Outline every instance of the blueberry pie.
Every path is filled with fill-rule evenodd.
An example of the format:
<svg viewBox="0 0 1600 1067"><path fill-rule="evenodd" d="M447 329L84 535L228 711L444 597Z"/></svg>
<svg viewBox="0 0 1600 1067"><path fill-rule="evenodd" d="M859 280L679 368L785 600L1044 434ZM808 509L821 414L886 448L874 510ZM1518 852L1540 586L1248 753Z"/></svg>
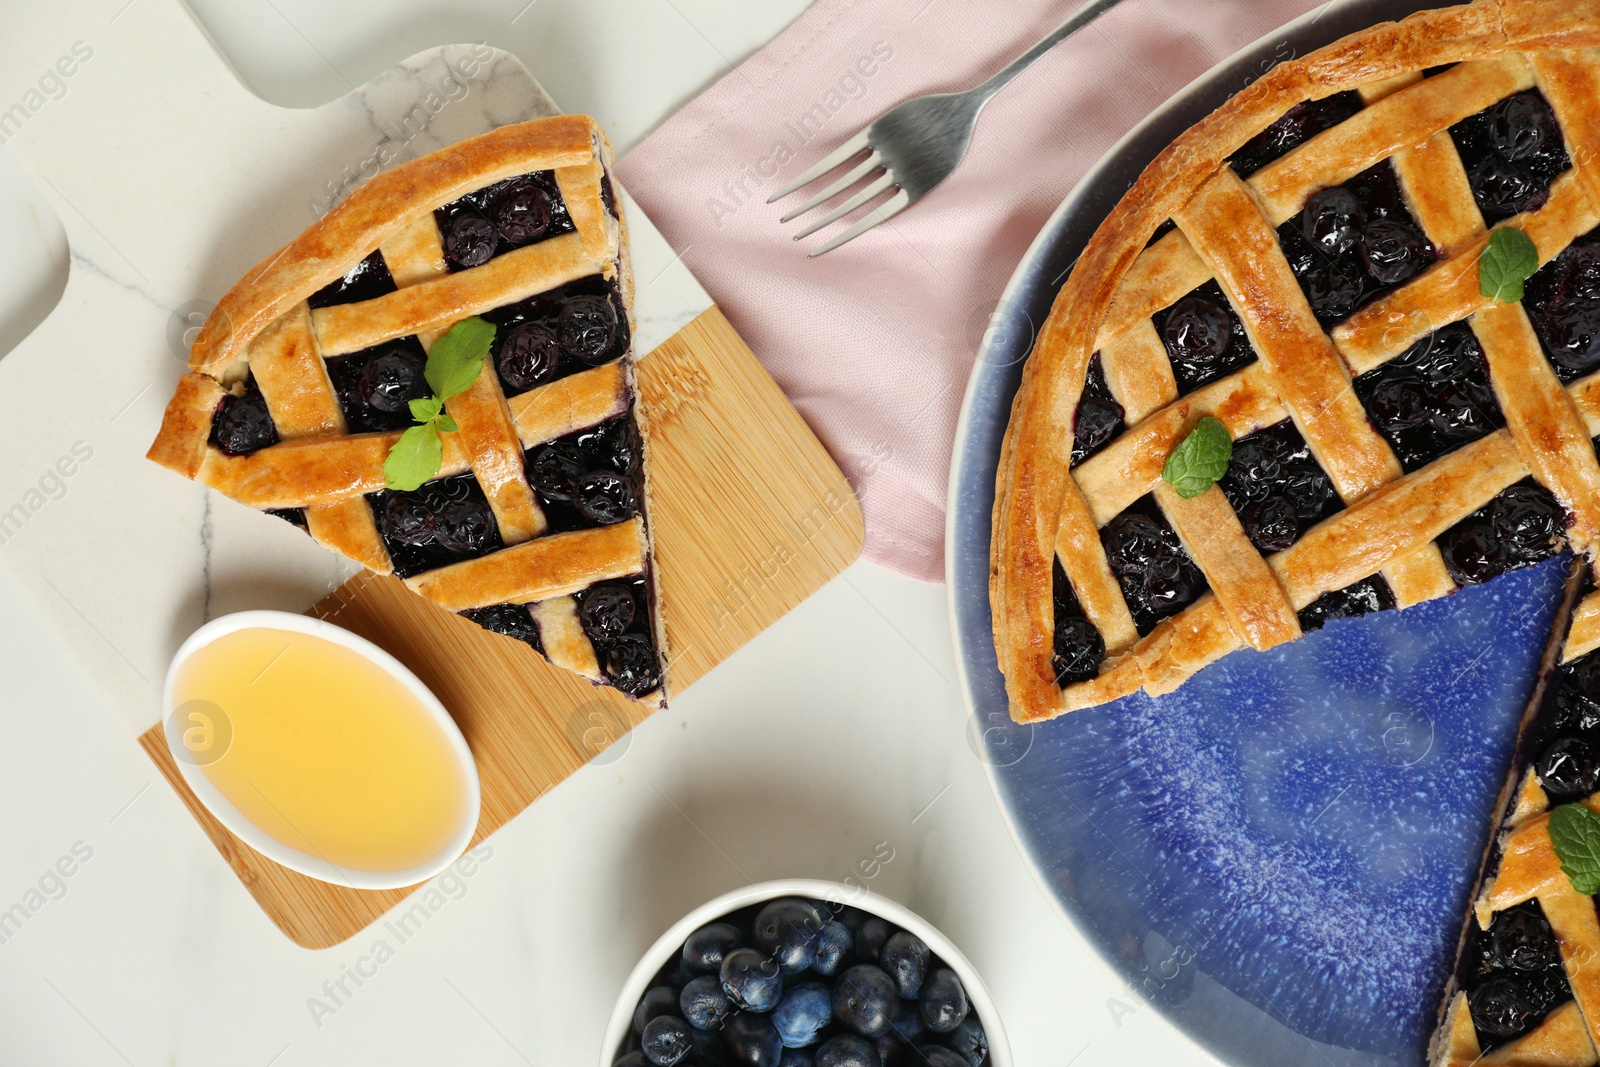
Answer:
<svg viewBox="0 0 1600 1067"><path fill-rule="evenodd" d="M1033 722L1137 692L1168 693L1209 663L1244 645L1263 651L1335 620L1420 603L1571 549L1592 559L1600 534L1600 269L1600 3L1484 0L1380 25L1270 71L1178 139L1152 163L1089 242L1041 330L1014 404L997 477L991 591L997 649L1016 720ZM1189 496L1163 471L1205 419L1219 420L1233 449ZM1484 296L1478 265L1506 227L1531 239L1525 293ZM1586 651L1600 645L1600 597L1580 607L1572 636Z"/></svg>
<svg viewBox="0 0 1600 1067"><path fill-rule="evenodd" d="M633 378L631 297L625 229L610 180L610 146L591 118L564 116L506 126L380 174L233 287L205 322L148 457L163 466L301 527L317 541L496 633L526 643L556 664L652 704L666 696L664 640L655 607L645 472L647 435ZM436 391L433 358L469 322L483 342L467 378ZM392 478L396 457L422 466L412 477Z"/></svg>

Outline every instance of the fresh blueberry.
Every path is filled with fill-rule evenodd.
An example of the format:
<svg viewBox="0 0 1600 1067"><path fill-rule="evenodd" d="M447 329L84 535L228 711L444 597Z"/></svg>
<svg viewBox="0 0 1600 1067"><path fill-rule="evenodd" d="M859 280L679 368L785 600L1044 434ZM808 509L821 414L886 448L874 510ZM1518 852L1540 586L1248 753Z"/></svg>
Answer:
<svg viewBox="0 0 1600 1067"><path fill-rule="evenodd" d="M878 959L883 946L892 931L887 922L875 916L868 916L857 929L855 940L855 952L858 958L865 960L874 960Z"/></svg>
<svg viewBox="0 0 1600 1067"><path fill-rule="evenodd" d="M736 1063L750 1067L778 1067L783 1047L778 1031L768 1016L752 1013L741 1013L730 1018L722 1029L726 1046Z"/></svg>
<svg viewBox="0 0 1600 1067"><path fill-rule="evenodd" d="M633 1018L633 1029L636 1034L642 1034L648 1023L658 1017L674 1014L678 1011L679 999L677 991L666 985L658 985L648 990L637 1006Z"/></svg>
<svg viewBox="0 0 1600 1067"><path fill-rule="evenodd" d="M830 977L836 974L854 947L854 934L841 920L835 919L825 923L819 934L816 956L811 965L811 970L815 973Z"/></svg>
<svg viewBox="0 0 1600 1067"><path fill-rule="evenodd" d="M528 466L529 480L535 490L548 500L560 503L572 502L577 492L577 484L588 468L577 444L569 440L558 440L542 445L534 451Z"/></svg>
<svg viewBox="0 0 1600 1067"><path fill-rule="evenodd" d="M975 1013L969 1013L967 1017L953 1030L943 1036L943 1043L965 1059L970 1067L981 1067L988 1055L988 1043L986 1034Z"/></svg>
<svg viewBox="0 0 1600 1067"><path fill-rule="evenodd" d="M875 1039L889 1030L901 1003L894 980L879 967L868 964L858 964L848 969L835 984L833 995L834 1016L842 1023L862 1036Z"/></svg>
<svg viewBox="0 0 1600 1067"><path fill-rule="evenodd" d="M580 621L585 631L592 639L609 640L620 636L632 626L637 614L637 603L631 590L626 584L614 582L598 584L585 591L579 610ZM686 942L684 959L689 961L689 950ZM720 952L716 963L720 967ZM708 969L699 973L710 973Z"/></svg>
<svg viewBox="0 0 1600 1067"><path fill-rule="evenodd" d="M447 259L459 269L479 266L491 260L497 246L495 227L486 219L475 212L469 210L461 212L451 219L444 237L444 252Z"/></svg>
<svg viewBox="0 0 1600 1067"><path fill-rule="evenodd" d="M496 363L501 380L513 394L523 392L552 380L559 366L561 351L556 335L545 325L538 323L523 323L508 331L499 346Z"/></svg>
<svg viewBox="0 0 1600 1067"><path fill-rule="evenodd" d="M951 1050L942 1046L929 1044L921 1046L918 1050L922 1058L923 1067L968 1067L967 1061L963 1057Z"/></svg>
<svg viewBox="0 0 1600 1067"><path fill-rule="evenodd" d="M689 1024L675 1015L662 1014L652 1019L644 1028L641 1038L641 1049L648 1060L657 1067L672 1067L688 1055L692 1047L692 1039Z"/></svg>
<svg viewBox="0 0 1600 1067"><path fill-rule="evenodd" d="M253 391L244 396L224 396L214 415L210 442L227 455L241 455L250 453L277 443L278 436L264 399L259 392Z"/></svg>
<svg viewBox="0 0 1600 1067"><path fill-rule="evenodd" d="M815 1044L821 1031L833 1019L830 994L827 987L818 982L804 982L788 990L772 1012L772 1020L785 1047L794 1048L806 1047Z"/></svg>
<svg viewBox="0 0 1600 1067"><path fill-rule="evenodd" d="M597 296L577 296L570 299L561 307L558 323L558 335L562 349L570 356L592 366L604 363L615 355L614 349L619 325L617 314L610 300Z"/></svg>
<svg viewBox="0 0 1600 1067"><path fill-rule="evenodd" d="M854 936L872 916L868 913L857 908L849 906L844 906L838 910L834 917L836 921L847 928Z"/></svg>
<svg viewBox="0 0 1600 1067"><path fill-rule="evenodd" d="M608 470L586 472L576 481L573 501L579 511L589 520L599 525L610 525L622 522L634 516L638 509L636 490L632 481L624 476Z"/></svg>
<svg viewBox="0 0 1600 1067"><path fill-rule="evenodd" d="M649 1061L641 1050L634 1049L614 1060L612 1067L648 1067Z"/></svg>
<svg viewBox="0 0 1600 1067"><path fill-rule="evenodd" d="M1579 738L1568 737L1557 740L1545 749L1536 762L1535 767L1542 786L1552 796L1562 799L1576 799L1593 793L1600 784L1600 760L1589 743Z"/></svg>
<svg viewBox="0 0 1600 1067"><path fill-rule="evenodd" d="M1342 255L1355 247L1367 222L1366 211L1352 193L1341 187L1333 187L1314 194L1307 203L1301 217L1304 236L1313 248L1329 256Z"/></svg>
<svg viewBox="0 0 1600 1067"><path fill-rule="evenodd" d="M930 952L927 945L915 935L902 930L888 938L880 954L880 962L883 968L893 979L899 996L905 999L916 999L927 975Z"/></svg>
<svg viewBox="0 0 1600 1067"><path fill-rule="evenodd" d="M922 998L921 1009L922 1017L929 1030L939 1034L947 1033L955 1029L968 1015L969 1003L964 989L957 975L946 967L935 971L929 979Z"/></svg>
<svg viewBox="0 0 1600 1067"><path fill-rule="evenodd" d="M507 184L494 200L493 211L499 235L511 244L522 244L535 240L545 233L551 220L552 206L549 194L531 179L518 179Z"/></svg>
<svg viewBox="0 0 1600 1067"><path fill-rule="evenodd" d="M880 1061L886 1067L899 1067L905 1060L907 1052L911 1051L898 1035L892 1030L875 1040L874 1045Z"/></svg>
<svg viewBox="0 0 1600 1067"><path fill-rule="evenodd" d="M641 696L654 690L660 685L661 669L659 659L648 638L638 635L628 634L613 640L606 646L603 667L607 677L615 688L634 696Z"/></svg>
<svg viewBox="0 0 1600 1067"><path fill-rule="evenodd" d="M892 1025L895 1033L908 1044L915 1045L921 1041L927 1030L919 1003L912 1001L902 1001Z"/></svg>
<svg viewBox="0 0 1600 1067"><path fill-rule="evenodd" d="M758 913L753 932L756 946L771 955L785 974L794 974L806 970L815 959L824 917L813 905L797 898L784 898L770 902Z"/></svg>
<svg viewBox="0 0 1600 1067"><path fill-rule="evenodd" d="M734 1006L748 1011L767 1012L777 1005L782 993L782 974L776 963L756 949L739 948L725 954L720 970L720 980L723 989Z"/></svg>
<svg viewBox="0 0 1600 1067"><path fill-rule="evenodd" d="M818 1047L813 1062L815 1067L883 1067L874 1043L853 1034L840 1034L830 1038Z"/></svg>
<svg viewBox="0 0 1600 1067"><path fill-rule="evenodd" d="M1496 1038L1513 1038L1526 1031L1535 1021L1535 1006L1527 988L1519 981L1505 976L1489 980L1469 994L1470 1015L1479 1030Z"/></svg>
<svg viewBox="0 0 1600 1067"><path fill-rule="evenodd" d="M815 1067L812 1050L806 1049L785 1049L779 1062L779 1067Z"/></svg>
<svg viewBox="0 0 1600 1067"><path fill-rule="evenodd" d="M731 1010L731 1005L717 977L709 974L698 976L687 983L679 995L677 1003L683 1017L694 1027L701 1030L711 1030L718 1027Z"/></svg>

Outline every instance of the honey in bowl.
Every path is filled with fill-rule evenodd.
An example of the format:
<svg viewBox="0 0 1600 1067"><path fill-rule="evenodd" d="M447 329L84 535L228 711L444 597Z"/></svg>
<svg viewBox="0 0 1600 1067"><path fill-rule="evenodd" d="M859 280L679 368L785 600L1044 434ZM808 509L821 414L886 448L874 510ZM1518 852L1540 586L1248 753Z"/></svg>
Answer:
<svg viewBox="0 0 1600 1067"><path fill-rule="evenodd" d="M195 650L176 668L170 694L181 725L181 752L246 819L281 844L344 870L374 872L406 870L433 860L460 830L472 793L450 736L415 692L373 660L344 645L306 633L257 627L225 633Z"/></svg>

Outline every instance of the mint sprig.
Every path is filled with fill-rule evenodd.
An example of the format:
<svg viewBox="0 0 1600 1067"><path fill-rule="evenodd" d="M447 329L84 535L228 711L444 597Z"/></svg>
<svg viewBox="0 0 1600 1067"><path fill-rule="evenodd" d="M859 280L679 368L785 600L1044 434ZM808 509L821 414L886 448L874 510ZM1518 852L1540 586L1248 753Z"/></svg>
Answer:
<svg viewBox="0 0 1600 1067"><path fill-rule="evenodd" d="M1522 230L1512 227L1502 227L1493 232L1479 260L1480 294L1501 303L1516 303L1524 297L1524 284L1539 268L1538 249L1530 237Z"/></svg>
<svg viewBox="0 0 1600 1067"><path fill-rule="evenodd" d="M1226 473L1232 452L1233 442L1225 425L1218 419L1208 416L1202 418L1194 429L1179 445L1168 458L1162 472L1162 478L1170 484L1181 498L1193 498L1208 489Z"/></svg>
<svg viewBox="0 0 1600 1067"><path fill-rule="evenodd" d="M1580 802L1557 806L1551 813L1548 826L1549 835L1557 856L1574 889L1580 894L1593 895L1600 890L1600 815Z"/></svg>
<svg viewBox="0 0 1600 1067"><path fill-rule="evenodd" d="M407 429L391 449L384 463L385 486L393 490L414 491L437 474L442 465L442 432L458 432L459 426L444 410L445 402L471 388L481 372L496 333L494 325L479 317L472 317L458 323L434 342L428 354L424 375L434 395L409 401L409 410L417 424Z"/></svg>

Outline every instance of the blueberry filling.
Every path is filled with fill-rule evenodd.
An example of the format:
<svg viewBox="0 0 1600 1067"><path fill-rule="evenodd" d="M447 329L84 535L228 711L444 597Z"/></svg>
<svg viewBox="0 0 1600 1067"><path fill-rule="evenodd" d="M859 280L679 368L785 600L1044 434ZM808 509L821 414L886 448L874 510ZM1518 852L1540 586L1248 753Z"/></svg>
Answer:
<svg viewBox="0 0 1600 1067"><path fill-rule="evenodd" d="M642 497L642 455L637 432L630 415L624 415L527 450L524 458L527 475L554 530L558 532L596 527L625 521L640 512Z"/></svg>
<svg viewBox="0 0 1600 1067"><path fill-rule="evenodd" d="M1062 686L1091 679L1097 675L1106 653L1103 639L1096 628L1088 621L1060 563L1057 559L1053 565L1054 644L1053 663L1057 685Z"/></svg>
<svg viewBox="0 0 1600 1067"><path fill-rule="evenodd" d="M1349 316L1359 307L1407 281L1435 262L1439 255L1405 207L1392 165L1386 160L1339 186L1321 190L1310 198L1301 213L1282 225L1278 232L1285 255L1320 324L1327 327Z"/></svg>
<svg viewBox="0 0 1600 1067"><path fill-rule="evenodd" d="M380 251L375 251L353 267L343 276L319 290L308 298L308 304L313 309L374 299L396 290L397 286Z"/></svg>
<svg viewBox="0 0 1600 1067"><path fill-rule="evenodd" d="M1158 226L1149 240L1146 245L1147 248L1155 244L1170 233L1177 229L1176 224L1172 219L1168 219Z"/></svg>
<svg viewBox="0 0 1600 1067"><path fill-rule="evenodd" d="M1491 502L1446 531L1437 541L1452 578L1461 586L1483 583L1497 576L1547 559L1561 551L1567 516L1560 503L1545 489L1529 479L1500 492Z"/></svg>
<svg viewBox="0 0 1600 1067"><path fill-rule="evenodd" d="M1581 237L1532 276L1527 282L1524 304L1546 355L1563 384L1600 368L1600 228Z"/></svg>
<svg viewBox="0 0 1600 1067"><path fill-rule="evenodd" d="M1190 393L1204 385L1252 363L1256 357L1242 324L1217 282L1211 281L1199 287L1153 318L1170 360L1180 396Z"/></svg>
<svg viewBox="0 0 1600 1067"><path fill-rule="evenodd" d="M542 654L544 652L537 626L527 605L503 604L460 612L463 617L492 632L524 642Z"/></svg>
<svg viewBox="0 0 1600 1067"><path fill-rule="evenodd" d="M636 697L659 687L662 672L650 628L650 594L647 581L641 578L601 583L575 594L580 624L595 647L597 661L613 686Z"/></svg>
<svg viewBox="0 0 1600 1067"><path fill-rule="evenodd" d="M298 527L303 530L308 531L308 523L304 509L300 508L283 508L281 509L266 509L266 513Z"/></svg>
<svg viewBox="0 0 1600 1067"><path fill-rule="evenodd" d="M544 171L503 180L438 208L435 213L447 266L452 271L480 266L496 256L537 241L573 232L574 227L552 171Z"/></svg>
<svg viewBox="0 0 1600 1067"><path fill-rule="evenodd" d="M326 359L329 377L351 433L364 433L403 430L414 422L409 406L410 401L432 395L425 377L426 353L415 335L380 344L349 355Z"/></svg>
<svg viewBox="0 0 1600 1067"><path fill-rule="evenodd" d="M1109 522L1101 531L1101 540L1110 566L1119 583L1140 635L1147 635L1160 620L1175 614L1194 602L1209 589L1208 583L1151 497L1147 495Z"/></svg>
<svg viewBox="0 0 1600 1067"><path fill-rule="evenodd" d="M1552 685L1552 693L1538 739L1538 750L1532 765L1541 785L1554 803L1577 800L1595 792L1600 785L1600 652L1592 652L1560 668Z"/></svg>
<svg viewBox="0 0 1600 1067"><path fill-rule="evenodd" d="M1121 433L1124 427L1124 409L1112 396L1105 378L1100 355L1096 352L1089 365L1082 394L1076 410L1074 422L1074 443L1071 465L1075 467L1098 451Z"/></svg>
<svg viewBox="0 0 1600 1067"><path fill-rule="evenodd" d="M1359 94L1353 91L1345 91L1320 100L1302 102L1292 108L1283 116L1249 141L1229 161L1240 178L1246 178L1322 132L1351 118L1363 107Z"/></svg>
<svg viewBox="0 0 1600 1067"><path fill-rule="evenodd" d="M1320 629L1330 621L1354 618L1370 613L1395 608L1396 602L1392 590L1384 578L1377 574L1341 589L1324 594L1297 613L1302 630L1307 633Z"/></svg>
<svg viewBox="0 0 1600 1067"><path fill-rule="evenodd" d="M616 287L599 276L591 276L520 302L486 312L483 316L498 327L490 357L507 396L514 396L566 376L617 359L627 352L631 335Z"/></svg>
<svg viewBox="0 0 1600 1067"><path fill-rule="evenodd" d="M1236 440L1229 466L1219 484L1252 543L1265 555L1286 550L1313 526L1339 511L1343 505L1332 483L1314 459L1308 446L1290 419Z"/></svg>
<svg viewBox="0 0 1600 1067"><path fill-rule="evenodd" d="M1486 360L1470 327L1457 322L1417 342L1398 357L1354 380L1354 388L1373 425L1391 445L1405 470L1409 473L1506 425L1491 385Z"/></svg>
<svg viewBox="0 0 1600 1067"><path fill-rule="evenodd" d="M1459 973L1460 986L1467 994L1469 1009L1481 1047L1487 1052L1531 1031L1555 1008L1573 998L1561 961L1557 941L1536 899L1497 913L1487 931L1472 925Z"/></svg>
<svg viewBox="0 0 1600 1067"><path fill-rule="evenodd" d="M215 410L208 442L227 455L245 455L277 443L279 438L265 400L252 374L247 376L242 395L229 394L224 396Z"/></svg>
<svg viewBox="0 0 1600 1067"><path fill-rule="evenodd" d="M378 529L394 565L396 576L403 578L471 558L480 557L503 547L496 519L474 476L469 473L435 480L412 492L385 490L368 495Z"/></svg>
<svg viewBox="0 0 1600 1067"><path fill-rule="evenodd" d="M1475 199L1489 226L1524 211L1537 210L1548 201L1550 184L1571 165L1554 111L1537 90L1528 90L1507 98L1451 127L1449 132L1461 156Z"/></svg>

